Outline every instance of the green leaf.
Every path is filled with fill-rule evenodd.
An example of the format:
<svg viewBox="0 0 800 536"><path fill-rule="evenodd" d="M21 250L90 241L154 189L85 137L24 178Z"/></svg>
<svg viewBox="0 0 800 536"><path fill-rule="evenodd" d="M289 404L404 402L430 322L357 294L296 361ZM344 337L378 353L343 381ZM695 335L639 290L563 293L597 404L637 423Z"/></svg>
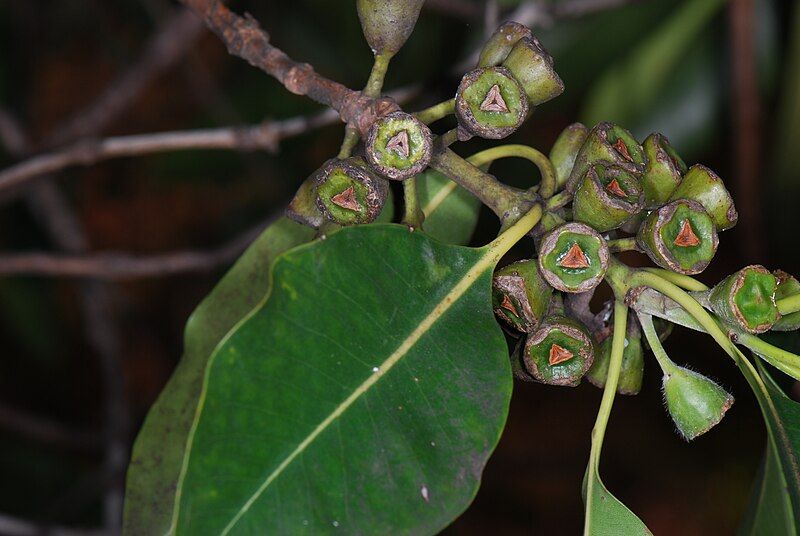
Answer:
<svg viewBox="0 0 800 536"><path fill-rule="evenodd" d="M538 207L487 247L476 249L444 245L419 232L409 233L406 226L377 224L347 228L280 256L273 268L274 292L219 345L206 369L201 404L194 423L176 495L172 532L180 534L270 533L431 534L443 528L464 510L476 493L483 466L498 440L506 418L512 383L505 341L491 311L490 286L493 267L504 252L536 223L541 212Z"/></svg>
<svg viewBox="0 0 800 536"><path fill-rule="evenodd" d="M798 534L800 530L800 404L787 397L760 361L756 360L759 374L762 382L753 382L746 371L745 375L754 390L761 406L768 429L768 443L764 462L752 496L749 511L739 533L746 534Z"/></svg>
<svg viewBox="0 0 800 536"><path fill-rule="evenodd" d="M203 373L214 348L230 329L270 291L269 268L277 255L312 238L315 232L284 217L269 226L246 251L206 298L199 305L188 320L184 335L185 352L173 375L149 413L135 443L127 478L124 524L126 534L165 534L171 521L173 497L185 452L185 446L200 395Z"/></svg>
<svg viewBox="0 0 800 536"><path fill-rule="evenodd" d="M440 241L451 244L463 245L468 243L475 229L481 204L479 200L469 192L442 174L431 168L416 176L419 199L425 218L423 229L429 234Z"/></svg>

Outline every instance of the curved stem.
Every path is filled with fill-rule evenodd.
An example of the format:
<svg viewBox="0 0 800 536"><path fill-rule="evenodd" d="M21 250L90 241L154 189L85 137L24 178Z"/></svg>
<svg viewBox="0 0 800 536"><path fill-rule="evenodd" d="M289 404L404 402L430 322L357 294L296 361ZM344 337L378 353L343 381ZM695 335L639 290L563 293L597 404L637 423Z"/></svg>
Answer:
<svg viewBox="0 0 800 536"><path fill-rule="evenodd" d="M607 243L609 248L612 253L628 251L640 251L637 245L635 237L629 237L620 239L610 240Z"/></svg>
<svg viewBox="0 0 800 536"><path fill-rule="evenodd" d="M455 103L455 99L452 98L412 114L424 123L429 124L454 113Z"/></svg>
<svg viewBox="0 0 800 536"><path fill-rule="evenodd" d="M376 98L380 96L382 90L385 77L390 62L394 54L390 53L375 54L373 65L368 80L362 93L366 96L372 98ZM336 158L343 159L348 158L357 144L360 138L360 134L355 126L347 124L343 141L338 154Z"/></svg>
<svg viewBox="0 0 800 536"><path fill-rule="evenodd" d="M524 215L511 225L488 245L489 249L493 252L496 260L498 260L520 240L536 226L541 218L543 212L541 204L537 203Z"/></svg>
<svg viewBox="0 0 800 536"><path fill-rule="evenodd" d="M659 268L646 267L642 269L658 276L668 281L685 290L693 292L701 292L709 290L708 286L694 278L690 276Z"/></svg>
<svg viewBox="0 0 800 536"><path fill-rule="evenodd" d="M779 311L782 315L786 315L794 313L800 311L800 293L799 293L781 299L776 301L777 306Z"/></svg>
<svg viewBox="0 0 800 536"><path fill-rule="evenodd" d="M539 187L539 194L544 199L551 198L554 192L556 179L554 167L548 157L539 151L531 147L519 144L508 144L487 149L471 156L469 162L478 167L502 158L515 157L524 158L536 165L540 172L542 177Z"/></svg>
<svg viewBox="0 0 800 536"><path fill-rule="evenodd" d="M572 200L573 194L565 190L559 193L554 195L547 200L546 206L547 210L555 210L563 207L567 205Z"/></svg>
<svg viewBox="0 0 800 536"><path fill-rule="evenodd" d="M403 181L404 202L405 204L403 223L414 229L421 229L425 217L420 205L418 196L416 176Z"/></svg>
<svg viewBox="0 0 800 536"><path fill-rule="evenodd" d="M642 330L649 345L664 374L669 374L676 366L668 356L654 327L651 315L639 312L637 315L639 319Z"/></svg>

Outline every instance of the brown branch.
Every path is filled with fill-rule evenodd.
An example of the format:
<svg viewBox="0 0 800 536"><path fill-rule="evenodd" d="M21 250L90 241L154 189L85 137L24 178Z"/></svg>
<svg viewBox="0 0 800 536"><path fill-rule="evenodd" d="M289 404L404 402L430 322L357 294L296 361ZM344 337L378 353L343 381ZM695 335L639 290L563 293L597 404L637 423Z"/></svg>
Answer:
<svg viewBox="0 0 800 536"><path fill-rule="evenodd" d="M180 251L148 256L138 256L127 253L114 253L110 252L81 255L74 254L22 253L0 255L0 276L26 275L32 276L91 278L97 280L115 280L154 277L162 277L181 273L210 271L230 263L253 241L273 218L255 226L218 248L208 251Z"/></svg>
<svg viewBox="0 0 800 536"><path fill-rule="evenodd" d="M242 17L232 12L220 0L181 0L185 5L192 9L204 19L208 27L219 36L231 54L240 57L275 78L291 92L300 95L304 95L337 111L344 122L355 126L364 135L376 118L398 109L397 105L390 99L384 98L373 99L316 73L311 65L294 61L282 51L270 44L268 35L250 15Z"/></svg>

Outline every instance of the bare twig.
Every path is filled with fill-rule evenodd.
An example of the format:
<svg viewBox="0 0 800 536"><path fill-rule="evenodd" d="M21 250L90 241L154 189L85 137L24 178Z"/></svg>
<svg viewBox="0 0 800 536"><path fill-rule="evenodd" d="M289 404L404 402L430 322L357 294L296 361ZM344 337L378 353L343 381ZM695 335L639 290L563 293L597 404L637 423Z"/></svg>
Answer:
<svg viewBox="0 0 800 536"><path fill-rule="evenodd" d="M101 446L98 433L86 430L78 430L60 423L18 409L0 405L0 428L11 431L21 436L49 445L68 449L85 450L95 450Z"/></svg>
<svg viewBox="0 0 800 536"><path fill-rule="evenodd" d="M125 253L98 253L83 255L63 255L44 253L28 253L0 255L0 276L20 275L90 278L102 280L117 280L150 277L161 277L180 273L209 271L231 263L263 230L269 222L262 222L217 249L206 251L180 251L148 256L138 256ZM0 423L2 423L2 413L0 409Z"/></svg>
<svg viewBox="0 0 800 536"><path fill-rule="evenodd" d="M107 533L98 530L84 529L76 529L47 525L43 525L3 514L0 514L0 534L7 536L107 536Z"/></svg>

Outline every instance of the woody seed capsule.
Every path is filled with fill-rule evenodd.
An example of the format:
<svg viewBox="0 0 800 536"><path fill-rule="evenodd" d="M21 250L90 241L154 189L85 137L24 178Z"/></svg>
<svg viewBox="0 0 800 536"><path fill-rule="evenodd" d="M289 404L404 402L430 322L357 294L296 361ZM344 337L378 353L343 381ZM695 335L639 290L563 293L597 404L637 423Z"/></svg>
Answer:
<svg viewBox="0 0 800 536"><path fill-rule="evenodd" d="M702 204L713 220L719 232L735 226L738 220L738 213L735 207L732 197L726 188L722 180L710 169L702 165L697 164L688 169L681 182L671 195L669 200L686 199L692 199Z"/></svg>
<svg viewBox="0 0 800 536"><path fill-rule="evenodd" d="M414 176L426 168L431 158L432 136L431 132L427 126L411 115L403 112L393 112L377 120L370 129L366 141L366 153L367 161L378 174L393 180L404 180Z"/></svg>
<svg viewBox="0 0 800 536"><path fill-rule="evenodd" d="M381 212L388 194L388 183L383 179L374 175L361 158L353 157L344 160L330 159L313 175L316 187L316 204L321 213L329 220L341 225L347 225L369 223L375 220Z"/></svg>
<svg viewBox="0 0 800 536"><path fill-rule="evenodd" d="M547 311L553 289L540 275L535 260L523 260L506 266L495 271L492 284L492 293L493 305L496 315L516 330L526 333L533 331Z"/></svg>
<svg viewBox="0 0 800 536"><path fill-rule="evenodd" d="M455 109L460 128L472 135L490 139L501 139L511 134L522 124L528 111L528 101L523 89L507 69L499 66L473 70L463 77L456 95Z"/></svg>
<svg viewBox="0 0 800 536"><path fill-rule="evenodd" d="M521 84L528 98L529 105L536 106L552 99L564 92L564 84L554 69L552 57L535 37L529 36L521 39L516 43L508 55L503 64Z"/></svg>
<svg viewBox="0 0 800 536"><path fill-rule="evenodd" d="M596 230L582 223L572 222L562 225L546 234L541 241L538 260L540 272L550 285L563 292L578 293L585 292L599 285L605 275L609 260L609 250L605 241Z"/></svg>
<svg viewBox="0 0 800 536"><path fill-rule="evenodd" d="M540 382L553 385L576 386L591 366L594 358L594 347L590 336L585 327L576 320L559 314L546 316L538 328L527 337L522 358L524 367L530 375Z"/></svg>
<svg viewBox="0 0 800 536"><path fill-rule="evenodd" d="M518 41L524 37L530 37L531 33L530 29L516 22L510 21L502 24L491 36L482 49L478 61L478 67L487 67L499 65L505 60L511 50Z"/></svg>
<svg viewBox="0 0 800 536"><path fill-rule="evenodd" d="M712 289L709 298L713 311L725 321L750 333L762 333L767 331L781 318L774 300L778 284L777 278L761 265L750 265L727 277Z"/></svg>
<svg viewBox="0 0 800 536"><path fill-rule="evenodd" d="M793 276L781 270L777 270L773 273L776 276L778 285L775 294L775 301L800 293L800 282ZM793 331L800 328L800 312L796 312L781 316L772 328L773 331Z"/></svg>
<svg viewBox="0 0 800 536"><path fill-rule="evenodd" d="M645 202L647 207L656 207L665 203L681 182L682 176L687 170L687 166L670 144L668 139L661 134L653 133L648 136L643 143L643 147L646 157L646 164L645 171L641 178L641 182L645 195Z"/></svg>
<svg viewBox="0 0 800 536"><path fill-rule="evenodd" d="M590 168L574 194L573 205L573 219L587 224L600 232L605 232L619 227L642 210L644 203L644 196L637 178L623 169L613 165L607 167L601 163Z"/></svg>
<svg viewBox="0 0 800 536"><path fill-rule="evenodd" d="M571 192L575 191L583 178L592 166L603 161L615 165L636 176L640 176L644 172L645 164L645 158L643 149L631 134L625 129L612 123L604 122L595 126L589 133L577 156L571 173L567 183L567 190Z"/></svg>

